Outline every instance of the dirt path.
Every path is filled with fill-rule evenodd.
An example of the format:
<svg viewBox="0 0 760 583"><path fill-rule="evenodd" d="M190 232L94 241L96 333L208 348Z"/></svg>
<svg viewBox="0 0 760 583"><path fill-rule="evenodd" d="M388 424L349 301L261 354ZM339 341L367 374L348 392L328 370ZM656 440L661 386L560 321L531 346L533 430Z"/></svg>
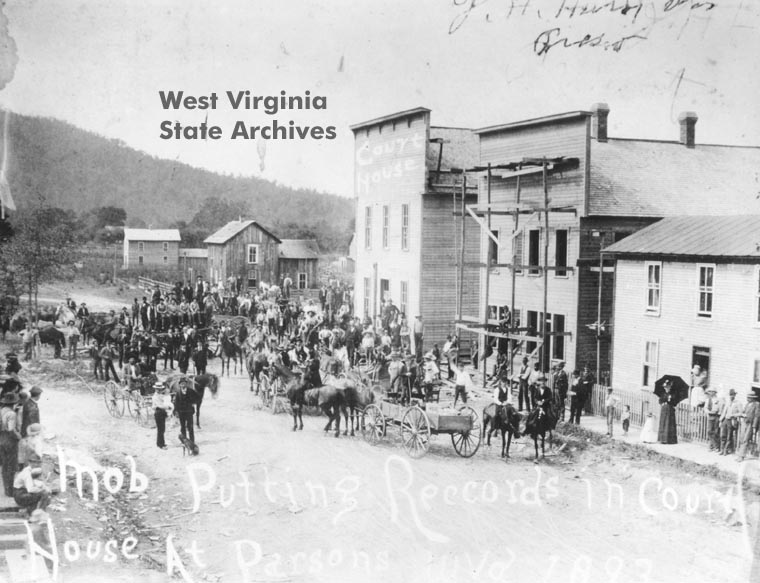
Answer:
<svg viewBox="0 0 760 583"><path fill-rule="evenodd" d="M395 436L374 448L358 438L323 436L324 417L305 417L305 431L292 433L290 418L255 409L258 400L249 392L247 378L223 378L219 399L204 401L197 441L202 451L198 458L183 457L175 429L168 433L169 450L157 449L152 430L140 428L130 419L110 418L99 395L47 387L41 405L45 429L70 456L126 461L126 455L134 456L138 470L149 476L149 489L131 500L143 527L159 527L142 532L136 551L163 561L169 534L190 579L220 581L481 581L746 581L749 565L741 527L728 520L717 492L725 493L727 486L695 476L678 474L658 465L611 457L602 447L574 457L555 456L536 466L527 457L533 450L519 443L509 464L499 460L499 447L481 450L471 459L459 459L446 436L435 438L429 455L419 460L408 459ZM76 577L102 570L103 562L78 562L67 568ZM145 566L139 560L125 560L108 576L118 578ZM71 516L53 513L59 524ZM90 509L97 515L105 501ZM184 550L196 548L196 560Z"/></svg>

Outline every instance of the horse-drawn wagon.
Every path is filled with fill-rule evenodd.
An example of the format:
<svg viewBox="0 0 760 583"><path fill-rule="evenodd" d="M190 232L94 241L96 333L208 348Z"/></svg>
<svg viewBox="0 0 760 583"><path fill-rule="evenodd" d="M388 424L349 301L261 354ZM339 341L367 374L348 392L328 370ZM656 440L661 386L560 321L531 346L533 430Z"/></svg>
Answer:
<svg viewBox="0 0 760 583"><path fill-rule="evenodd" d="M457 410L421 406L417 400L413 400L411 405L407 406L392 400L384 399L377 403L368 405L363 411L362 434L367 443L376 444L386 436L388 427L395 426L399 427L402 444L408 455L413 458L423 457L429 450L431 436L446 434L450 436L455 451L462 457L470 457L476 453L482 440L481 421L479 416L473 408L465 406Z"/></svg>
<svg viewBox="0 0 760 583"><path fill-rule="evenodd" d="M106 382L104 389L104 399L107 410L114 417L123 417L125 408L140 426L150 426L152 407L152 396L155 391L154 387L158 380L155 373L133 380L131 385L125 377L120 384L112 380Z"/></svg>

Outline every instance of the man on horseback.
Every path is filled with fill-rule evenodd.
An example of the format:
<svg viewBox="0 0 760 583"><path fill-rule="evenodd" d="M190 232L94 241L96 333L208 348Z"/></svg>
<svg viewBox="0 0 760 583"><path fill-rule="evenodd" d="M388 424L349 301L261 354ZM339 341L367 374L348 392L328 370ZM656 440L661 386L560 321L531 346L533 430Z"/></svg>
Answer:
<svg viewBox="0 0 760 583"><path fill-rule="evenodd" d="M546 383L546 377L542 375L537 378L537 383L535 396L536 396L535 404L538 411L538 418L540 419L544 415L549 413L553 398L553 395L551 390Z"/></svg>

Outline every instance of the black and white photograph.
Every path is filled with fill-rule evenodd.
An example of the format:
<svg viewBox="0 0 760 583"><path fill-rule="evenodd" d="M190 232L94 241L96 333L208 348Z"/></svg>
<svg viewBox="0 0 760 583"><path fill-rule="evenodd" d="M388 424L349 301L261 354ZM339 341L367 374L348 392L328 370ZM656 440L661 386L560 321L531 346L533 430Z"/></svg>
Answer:
<svg viewBox="0 0 760 583"><path fill-rule="evenodd" d="M217 0L7 0L0 5L0 552L0 583L217 583L302 582L501 583L752 583L760 580L760 3L753 0Z"/></svg>

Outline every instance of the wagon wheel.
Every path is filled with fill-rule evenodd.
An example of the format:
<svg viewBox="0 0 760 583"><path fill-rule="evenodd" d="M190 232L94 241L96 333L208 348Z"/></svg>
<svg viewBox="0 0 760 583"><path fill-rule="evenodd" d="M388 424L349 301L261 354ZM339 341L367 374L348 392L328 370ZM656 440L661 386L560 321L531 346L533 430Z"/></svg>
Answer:
<svg viewBox="0 0 760 583"><path fill-rule="evenodd" d="M150 399L140 398L139 406L135 418L138 424L143 427L147 427L150 426L151 417L149 416L152 408Z"/></svg>
<svg viewBox="0 0 760 583"><path fill-rule="evenodd" d="M472 421L470 430L465 430L451 434L452 443L454 448L459 455L466 458L473 456L479 448L482 440L482 427L480 418L477 413L473 408L467 406L460 409L460 415L465 415L470 417Z"/></svg>
<svg viewBox="0 0 760 583"><path fill-rule="evenodd" d="M417 406L407 409L403 417L401 424L401 436L404 447L410 457L415 458L419 458L426 454L429 448L430 437L431 433L429 420L425 412Z"/></svg>
<svg viewBox="0 0 760 583"><path fill-rule="evenodd" d="M362 425L361 430L364 440L372 445L376 445L385 435L385 418L380 408L373 404L369 404L364 410L362 418Z"/></svg>
<svg viewBox="0 0 760 583"><path fill-rule="evenodd" d="M127 406L130 414L135 420L139 421L140 410L142 406L142 398L140 394L139 390L132 390L128 391L127 398Z"/></svg>
<svg viewBox="0 0 760 583"><path fill-rule="evenodd" d="M123 417L124 412L124 404L123 395L119 386L115 381L108 381L105 386L104 391L104 399L106 407L110 415L117 418Z"/></svg>

